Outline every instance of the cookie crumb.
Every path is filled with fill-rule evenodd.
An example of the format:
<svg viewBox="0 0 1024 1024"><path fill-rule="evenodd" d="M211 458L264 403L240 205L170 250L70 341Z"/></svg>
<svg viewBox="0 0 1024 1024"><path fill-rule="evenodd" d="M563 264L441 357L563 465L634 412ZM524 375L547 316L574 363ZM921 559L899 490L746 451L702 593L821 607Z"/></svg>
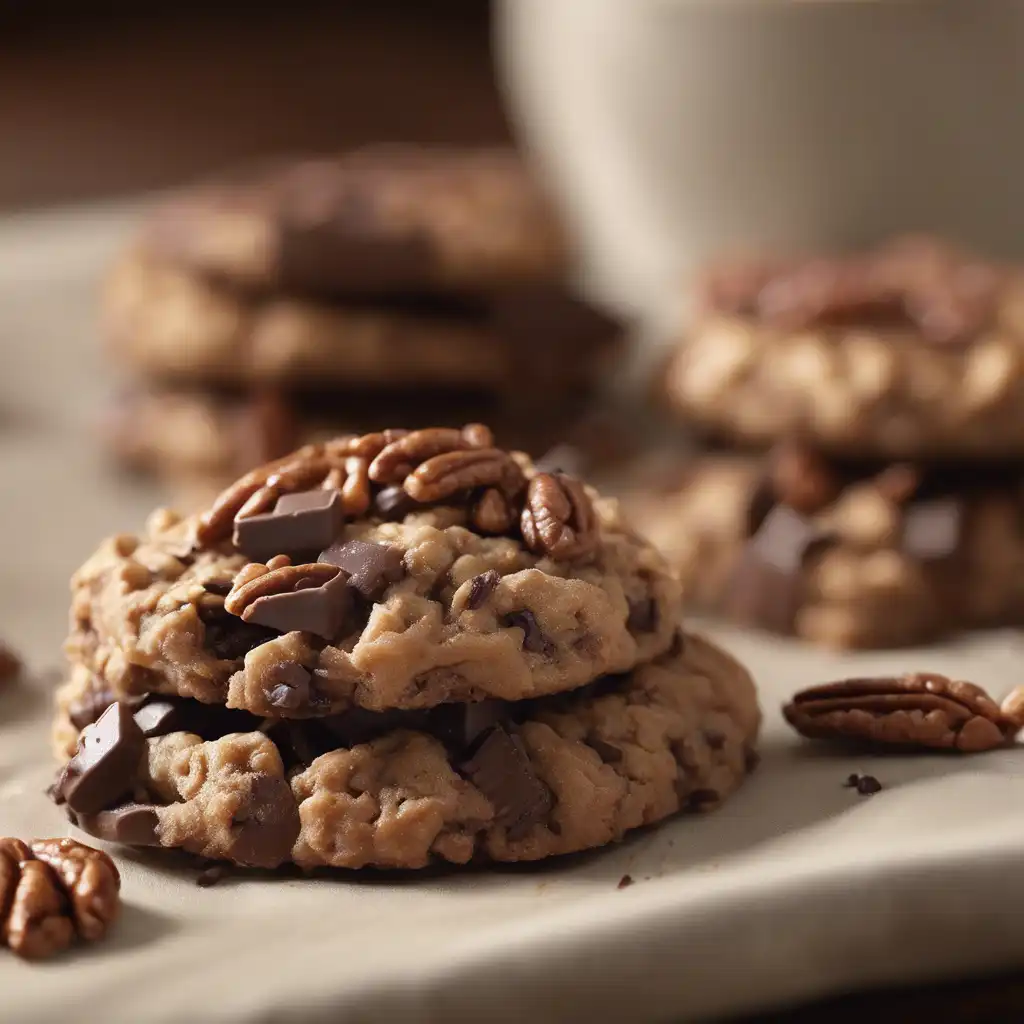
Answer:
<svg viewBox="0 0 1024 1024"><path fill-rule="evenodd" d="M852 788L856 789L859 795L871 795L881 791L884 787L877 778L872 775L853 773L849 775L844 783L844 788Z"/></svg>
<svg viewBox="0 0 1024 1024"><path fill-rule="evenodd" d="M620 879L617 885L617 889L624 889L634 884L634 880L630 874L624 874Z"/></svg>
<svg viewBox="0 0 1024 1024"><path fill-rule="evenodd" d="M206 888L211 887L219 883L226 876L226 870L223 864L214 864L204 869L195 879L195 884L199 887Z"/></svg>

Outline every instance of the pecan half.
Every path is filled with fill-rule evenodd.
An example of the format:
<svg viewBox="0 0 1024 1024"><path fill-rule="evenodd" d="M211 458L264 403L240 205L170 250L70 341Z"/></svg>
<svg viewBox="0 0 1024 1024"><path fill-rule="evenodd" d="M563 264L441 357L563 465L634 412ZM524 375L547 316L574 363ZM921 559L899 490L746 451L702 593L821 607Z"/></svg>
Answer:
<svg viewBox="0 0 1024 1024"><path fill-rule="evenodd" d="M592 554L598 544L598 533L595 513L589 497L580 481L562 474L540 473L530 481L521 518L521 530L526 545L535 553L557 559L577 559Z"/></svg>
<svg viewBox="0 0 1024 1024"><path fill-rule="evenodd" d="M12 951L25 959L45 959L67 948L77 935L88 942L103 938L118 915L120 879L115 865L105 853L70 839L37 840L29 846L18 839L2 839L0 843L0 908L2 912L0 936Z"/></svg>
<svg viewBox="0 0 1024 1024"><path fill-rule="evenodd" d="M421 464L405 478L404 487L406 493L416 501L423 504L440 502L456 494L480 487L495 487L509 497L521 490L524 477L521 469L506 451L494 448L483 448L447 452L436 456Z"/></svg>
<svg viewBox="0 0 1024 1024"><path fill-rule="evenodd" d="M442 454L473 449L490 449L493 444L493 437L489 429L480 424L469 424L461 429L449 428L429 428L411 432L389 443L375 457L369 467L369 476L372 481L383 484L400 483L418 466Z"/></svg>
<svg viewBox="0 0 1024 1024"><path fill-rule="evenodd" d="M267 596L292 592L301 583L316 586L331 581L338 573L338 567L324 563L313 563L298 565L263 566L257 563L252 563L241 570L231 591L225 599L224 607L231 614L246 619L246 613L258 599Z"/></svg>
<svg viewBox="0 0 1024 1024"><path fill-rule="evenodd" d="M850 679L801 690L783 710L786 720L801 734L810 738L858 740L879 745L957 750L965 753L978 752L1006 745L1017 731L1018 724L980 687L933 673L915 673L897 677Z"/></svg>

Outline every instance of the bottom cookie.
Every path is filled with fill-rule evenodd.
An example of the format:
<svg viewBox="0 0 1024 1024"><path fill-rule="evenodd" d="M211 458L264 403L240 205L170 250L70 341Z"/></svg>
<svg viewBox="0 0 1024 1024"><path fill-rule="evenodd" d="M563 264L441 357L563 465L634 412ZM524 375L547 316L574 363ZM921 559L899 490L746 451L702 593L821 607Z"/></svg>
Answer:
<svg viewBox="0 0 1024 1024"><path fill-rule="evenodd" d="M852 460L826 462L811 452L787 446L766 457L715 455L698 456L672 484L634 493L629 510L636 527L668 555L681 574L689 604L749 625L839 648L880 648L912 645L967 628L1024 623L1024 465L1000 463L898 464Z"/></svg>
<svg viewBox="0 0 1024 1024"><path fill-rule="evenodd" d="M85 734L78 753L54 785L55 800L68 802L71 821L95 837L137 845L179 847L201 856L253 866L420 868L437 861L464 864L472 860L527 861L603 846L682 810L707 810L724 800L752 767L760 717L754 685L746 669L718 647L699 636L680 633L673 651L623 677L608 677L569 695L521 702L442 706L425 712L351 713L316 722L259 720L216 723L197 702L156 700L137 711L113 704ZM64 749L79 723L103 702L80 670L59 694L56 736ZM106 752L98 774L93 767L101 747ZM110 771L119 760L138 770Z"/></svg>

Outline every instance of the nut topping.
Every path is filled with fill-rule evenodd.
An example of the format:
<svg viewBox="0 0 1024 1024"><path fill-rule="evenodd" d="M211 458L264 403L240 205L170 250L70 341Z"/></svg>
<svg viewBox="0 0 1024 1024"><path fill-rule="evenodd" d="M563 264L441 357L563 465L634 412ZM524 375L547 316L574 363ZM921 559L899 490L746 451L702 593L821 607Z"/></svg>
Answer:
<svg viewBox="0 0 1024 1024"><path fill-rule="evenodd" d="M86 941L96 941L103 938L118 915L120 878L116 866L105 853L70 839L36 840L30 847L18 839L2 839L0 843L0 907L3 911L2 941L16 954L26 959L45 959L67 948L77 936Z"/></svg>
<svg viewBox="0 0 1024 1024"><path fill-rule="evenodd" d="M493 446L493 437L489 429L479 424L469 424L461 430L450 428L430 428L414 431L387 445L373 460L369 468L370 479L381 484L401 482L417 467L436 456L457 451L479 448L489 448Z"/></svg>
<svg viewBox="0 0 1024 1024"><path fill-rule="evenodd" d="M783 710L786 720L802 735L816 739L856 740L878 745L959 750L968 754L1007 745L1020 726L1011 712L1005 711L980 687L933 673L914 673L898 677L850 679L801 690Z"/></svg>
<svg viewBox="0 0 1024 1024"><path fill-rule="evenodd" d="M486 448L447 452L436 456L421 464L405 478L404 488L413 499L424 504L442 501L456 494L480 487L496 487L511 496L521 488L524 479L521 469L507 453L499 449Z"/></svg>
<svg viewBox="0 0 1024 1024"><path fill-rule="evenodd" d="M558 559L577 559L591 554L597 545L597 527L592 504L581 482L565 475L541 473L531 480L527 490L526 503L521 516L521 527L525 544L535 553Z"/></svg>

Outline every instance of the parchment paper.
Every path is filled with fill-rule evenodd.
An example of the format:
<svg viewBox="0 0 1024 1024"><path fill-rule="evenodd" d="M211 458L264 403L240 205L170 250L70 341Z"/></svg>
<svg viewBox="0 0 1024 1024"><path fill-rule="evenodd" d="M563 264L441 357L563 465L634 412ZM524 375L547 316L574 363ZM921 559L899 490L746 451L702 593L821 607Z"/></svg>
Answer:
<svg viewBox="0 0 1024 1024"><path fill-rule="evenodd" d="M40 966L0 953L0 1019L20 1022L55 1021L530 1021L675 1020L767 1007L843 988L1001 968L1023 963L1024 750L964 758L937 756L854 758L820 751L789 734L776 709L799 686L846 675L924 668L968 678L1000 695L1020 681L1024 642L1016 632L983 635L927 650L836 657L791 643L719 629L715 633L750 665L761 686L766 715L762 765L746 787L717 814L682 818L605 852L531 870L503 869L413 877L361 873L326 877L232 876L209 890L195 886L196 866L176 858L115 853L124 878L125 915L111 941ZM68 576L105 534L138 527L159 496L108 471L88 431L110 382L98 356L93 317L96 278L131 220L132 210L95 209L19 219L0 225L0 633L27 654L37 677L0 695L0 833L34 837L68 833L60 813L41 794L50 777L46 669L56 667L65 630ZM852 771L870 771L884 783L883 793L863 798L841 784ZM626 872L636 884L616 888Z"/></svg>

